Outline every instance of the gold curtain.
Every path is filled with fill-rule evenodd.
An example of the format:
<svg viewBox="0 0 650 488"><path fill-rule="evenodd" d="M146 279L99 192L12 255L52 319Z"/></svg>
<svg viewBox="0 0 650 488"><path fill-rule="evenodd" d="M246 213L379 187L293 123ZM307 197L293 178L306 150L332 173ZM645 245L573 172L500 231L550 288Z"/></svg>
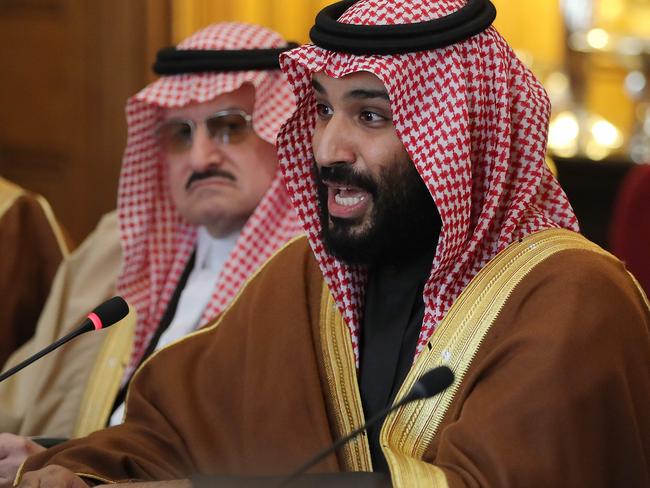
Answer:
<svg viewBox="0 0 650 488"><path fill-rule="evenodd" d="M267 26L279 32L287 39L299 42L308 42L308 29L312 26L316 13L322 8L335 0L172 0L172 33L176 43L198 29L211 23L226 20L235 20L256 23ZM544 71L560 67L563 59L563 30L558 0L493 0L498 12L495 26L515 50L523 54L528 62L532 61ZM604 74L593 74L597 79L593 79L587 97L589 106L619 126L629 126L631 106L621 87L625 72L619 69ZM648 0L600 0L599 7L596 17L604 21L618 14L619 23L622 13L610 5L641 2Z"/></svg>
<svg viewBox="0 0 650 488"><path fill-rule="evenodd" d="M280 32L285 38L301 42L308 42L308 31L312 24L316 13L325 6L331 4L335 0L172 0L173 10L172 18L173 36L176 43L198 29L211 23L226 20L235 20L261 24ZM561 58L562 47L560 13L557 0L537 0L533 2L506 0L493 0L499 13L495 25L513 47L527 51L546 63L557 61Z"/></svg>
<svg viewBox="0 0 650 488"><path fill-rule="evenodd" d="M325 6L331 4L333 0L172 0L172 22L173 36L176 43L198 29L211 23L229 20L248 22L264 25L277 31L287 39L302 42L308 42L308 31L312 24L316 13Z"/></svg>
<svg viewBox="0 0 650 488"><path fill-rule="evenodd" d="M317 12L325 6L331 4L334 0L172 0L173 10L172 18L173 26L173 36L176 42L186 37L199 28L218 21L235 20L262 24L280 32L285 38L307 43L309 30ZM533 2L506 0L493 0L499 13L496 23L497 28L515 48L527 50L547 62L559 59L561 52L561 27L558 0L537 0Z"/></svg>

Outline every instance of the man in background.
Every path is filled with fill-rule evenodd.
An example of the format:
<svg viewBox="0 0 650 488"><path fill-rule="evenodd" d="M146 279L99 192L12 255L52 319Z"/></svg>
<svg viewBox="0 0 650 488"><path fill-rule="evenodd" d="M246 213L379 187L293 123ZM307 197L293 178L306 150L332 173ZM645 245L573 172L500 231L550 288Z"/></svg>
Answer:
<svg viewBox="0 0 650 488"><path fill-rule="evenodd" d="M109 331L82 336L0 385L0 427L7 433L0 436L0 475L5 486L11 484L17 468L27 455L44 449L26 436L75 437L122 421L125 391L134 370L149 354L214 319L223 312L243 284L269 256L300 231L277 170L275 140L278 129L294 108L293 97L279 68L278 56L288 45L277 33L258 26L232 22L208 26L173 48L161 51L154 69L163 76L129 100L127 106L128 140L120 176L117 211L105 217L93 234L61 268L33 341L13 357L12 364L30 355L76 326L90 309L116 292L128 301L134 313Z"/></svg>

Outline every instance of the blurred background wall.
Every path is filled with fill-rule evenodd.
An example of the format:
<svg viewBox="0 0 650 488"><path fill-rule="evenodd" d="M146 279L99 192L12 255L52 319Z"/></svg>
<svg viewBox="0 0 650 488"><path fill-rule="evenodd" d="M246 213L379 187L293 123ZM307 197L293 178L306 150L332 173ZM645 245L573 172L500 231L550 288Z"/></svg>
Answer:
<svg viewBox="0 0 650 488"><path fill-rule="evenodd" d="M259 23L275 29L289 39L305 42L316 12L331 0L0 0L0 174L46 196L77 243L91 230L102 213L114 208L117 177L125 140L123 109L126 99L152 79L149 69L158 48L177 42L206 24L223 20L237 20ZM618 184L630 165L650 161L650 109L647 78L650 74L650 0L493 0L499 12L495 25L546 86L554 105L550 153L557 160L561 179L594 240L606 246L606 226L612 204ZM601 228L592 231L590 220Z"/></svg>
<svg viewBox="0 0 650 488"><path fill-rule="evenodd" d="M126 99L151 79L149 67L157 49L171 40L171 10L168 2L157 0L0 0L0 175L46 197L74 241L78 243L92 230L101 215L115 207L116 185L125 138L124 105Z"/></svg>

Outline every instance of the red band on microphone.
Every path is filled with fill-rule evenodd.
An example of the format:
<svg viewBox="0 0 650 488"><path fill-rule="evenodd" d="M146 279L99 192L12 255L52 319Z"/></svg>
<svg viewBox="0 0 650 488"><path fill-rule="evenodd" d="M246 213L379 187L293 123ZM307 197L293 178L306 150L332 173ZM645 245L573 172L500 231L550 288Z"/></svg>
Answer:
<svg viewBox="0 0 650 488"><path fill-rule="evenodd" d="M96 314L91 312L87 317L93 324L95 328L95 330L100 330L104 327L103 326L101 319Z"/></svg>

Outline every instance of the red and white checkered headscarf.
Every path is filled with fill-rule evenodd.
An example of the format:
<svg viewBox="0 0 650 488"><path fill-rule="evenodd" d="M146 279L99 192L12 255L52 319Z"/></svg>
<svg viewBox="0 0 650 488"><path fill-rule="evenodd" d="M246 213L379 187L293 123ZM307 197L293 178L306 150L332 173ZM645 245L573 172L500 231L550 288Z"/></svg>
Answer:
<svg viewBox="0 0 650 488"><path fill-rule="evenodd" d="M281 55L281 64L296 95L298 109L283 127L278 137L280 165L291 197L334 298L349 327L357 358L360 317L364 302L365 274L363 270L347 266L327 253L321 241L316 188L311 174L312 154L311 139L315 121L315 101L312 93L311 74L319 71L336 78L358 71L368 71L382 80L389 93L396 131L429 190L440 213L443 224L429 280L424 290L425 314L417 348L418 354L460 293L487 262L513 241L539 230L556 227L578 230L577 221L565 195L544 163L550 102L543 88L493 27L478 35L446 48L398 55L354 55L337 53L308 44ZM458 0L359 0L338 19L343 23L367 25L416 23L442 17L458 10L465 2Z"/></svg>
<svg viewBox="0 0 650 488"><path fill-rule="evenodd" d="M294 109L294 98L283 74L278 70L257 71L211 72L164 76L152 83L129 100L126 107L128 130L128 140L123 160L118 193L118 209L124 264L118 280L118 290L137 311L138 315L132 358L125 374L127 379L139 361L158 325L196 244L197 236L196 227L184 221L175 208L168 188L166 171L155 136L155 130L160 121L164 108L179 107L198 102L207 102L222 94L236 90L246 82L255 86L253 129L263 139L274 145L278 130ZM274 181L243 229L220 275L210 301L201 318L201 326L213 319L228 305L248 277L279 247L302 230L296 218L278 172ZM238 50L282 47L287 44L276 32L258 26L233 22L214 24L201 30L179 44L178 49Z"/></svg>

